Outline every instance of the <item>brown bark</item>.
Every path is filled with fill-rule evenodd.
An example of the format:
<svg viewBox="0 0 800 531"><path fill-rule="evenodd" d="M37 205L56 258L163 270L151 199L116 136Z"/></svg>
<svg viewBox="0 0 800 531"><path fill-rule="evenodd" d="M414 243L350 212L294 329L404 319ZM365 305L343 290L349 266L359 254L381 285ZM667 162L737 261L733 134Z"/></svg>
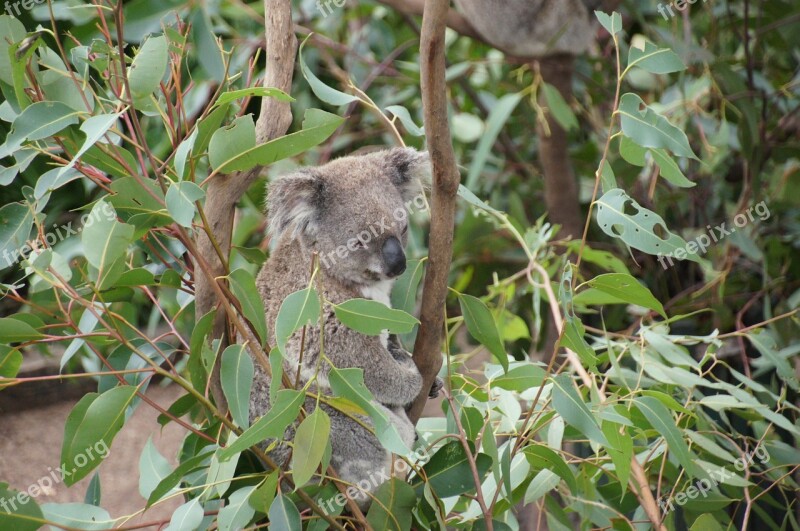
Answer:
<svg viewBox="0 0 800 531"><path fill-rule="evenodd" d="M573 168L569 157L567 133L559 124L550 112L546 114L547 129L540 122L537 126L537 134L539 138L539 157L544 177L545 201L550 221L561 225L559 237L581 238L583 231L584 223L579 204L578 187ZM574 56L565 54L547 56L538 61L541 75L544 81L555 87L568 103L572 98L572 83L574 67ZM542 107L548 106L541 95L539 103Z"/></svg>
<svg viewBox="0 0 800 531"><path fill-rule="evenodd" d="M444 331L445 303L448 290L447 284L451 261L455 213L455 205L460 178L453 148L448 120L445 72L445 33L449 4L448 0L426 0L424 9L420 47L421 67L421 85L428 146L433 168L431 207L431 223L428 265L424 285L420 317L421 323L414 348L413 358L423 377L423 390L410 409L409 417L414 424L418 420L427 400L429 390L433 384L442 363L440 347Z"/></svg>
<svg viewBox="0 0 800 531"><path fill-rule="evenodd" d="M291 0L264 0L266 18L266 70L264 86L277 88L290 94L297 45L291 13ZM241 197L258 176L262 168L258 167L247 172L216 176L209 182L204 209L210 230L223 256L227 260L230 250L235 208ZM227 274L226 267L222 262L212 242L204 231L197 235L198 252L210 263L213 279L205 275L199 267L195 267L196 279L195 291L197 320L217 306L218 302L212 283ZM256 123L257 142L262 143L285 134L291 124L292 116L289 103L270 98L263 98L260 115ZM211 390L220 411L227 411L227 405L219 379L219 363L216 363L211 379ZM226 343L226 317L224 312L217 312L211 336Z"/></svg>

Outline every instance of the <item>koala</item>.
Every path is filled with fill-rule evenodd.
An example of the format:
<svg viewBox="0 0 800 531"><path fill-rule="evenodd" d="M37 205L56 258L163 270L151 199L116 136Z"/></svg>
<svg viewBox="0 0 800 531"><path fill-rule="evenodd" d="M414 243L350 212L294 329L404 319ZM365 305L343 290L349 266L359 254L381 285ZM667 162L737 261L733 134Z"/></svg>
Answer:
<svg viewBox="0 0 800 531"><path fill-rule="evenodd" d="M319 268L314 286L322 291L326 300L336 304L355 298L367 298L389 305L393 282L406 270L405 246L408 227L407 203L423 191L419 182L431 174L428 154L407 148L396 148L364 155L343 157L321 166L301 169L269 183L267 201L269 228L275 247L257 278L257 287L264 302L269 329L274 331L276 318L283 300L293 292L307 288L310 284L312 256L317 253ZM376 407L385 413L410 449L416 437L415 429L404 410L420 393L423 379L411 358L393 335L366 336L346 327L336 318L332 306L326 303L322 309L324 326L307 326L301 360L301 332L297 332L287 341L283 369L293 383L298 375L301 387L316 377L311 389L324 393L331 392L328 377L332 365L338 368L359 368L363 370L365 384L374 397ZM357 421L322 403L331 420L331 464L342 479L353 484L367 483L374 491L376 478L389 478L392 457L363 424L372 428L369 417L360 417ZM269 378L258 363L250 403L250 416L252 422L269 410ZM271 457L282 466L288 466L290 448L279 442L271 452ZM369 505L369 495L361 491L356 500L362 508ZM316 406L316 401L307 398L305 408L310 413ZM295 426L290 426L284 435L285 440L293 439ZM323 340L325 359L320 360L320 333ZM431 393L434 397L442 384L438 380ZM262 445L266 449L274 442L268 440Z"/></svg>
<svg viewBox="0 0 800 531"><path fill-rule="evenodd" d="M586 1L574 0L455 0L455 4L482 37L493 46L506 53L518 57L537 57L558 53L579 54L587 50L590 45L593 33Z"/></svg>

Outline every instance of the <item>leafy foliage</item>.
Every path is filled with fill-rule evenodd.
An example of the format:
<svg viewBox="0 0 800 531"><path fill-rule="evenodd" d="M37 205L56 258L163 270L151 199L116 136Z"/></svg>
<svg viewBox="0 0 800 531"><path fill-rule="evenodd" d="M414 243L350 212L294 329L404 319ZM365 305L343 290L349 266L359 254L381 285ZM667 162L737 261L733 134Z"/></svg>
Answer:
<svg viewBox="0 0 800 531"><path fill-rule="evenodd" d="M461 189L448 308L442 415L420 420L417 448L408 449L364 385L361 370L341 367L330 372L331 398L307 389L274 388L269 413L250 420L247 405L257 363L279 380L285 345L292 335L318 320L326 301L315 284L286 298L274 330L268 330L254 278L269 249L263 242L263 182L302 163L315 164L368 144L399 141L422 147L418 52L402 43L418 37L400 16L366 2L309 22L340 45L312 36L300 47L298 79L291 95L258 84L252 41L259 39L264 15L257 4L136 1L124 4L124 27L105 9L76 9L63 2L16 17L0 15L0 159L0 267L3 315L0 319L0 390L35 379L17 376L29 351L58 357L63 371L98 375L98 392L84 395L67 418L61 460L71 483L89 475L101 461L85 458L88 449L112 442L154 377L167 378L187 392L158 419L163 424L185 418L186 437L174 470L149 442L140 457L142 507L183 498L167 529L239 529L268 521L277 529L322 529L351 517L329 475L330 419L323 408L305 411L307 400L371 419L380 443L399 455L409 477L382 483L364 520L375 529L517 529L516 504L533 504L550 529L638 529L649 519L640 499L643 476L668 529L735 528L743 523L773 529L797 529L798 378L798 216L797 63L798 34L783 20L792 3L783 0L759 4L757 18L738 2L695 5L685 27L663 19L653 7L631 6L622 14L596 14L604 33L596 56L579 57L577 101L567 101L530 66L514 65L468 38L447 39L456 154L468 169ZM268 175L248 191L240 205L227 266L225 301L240 326L258 341L224 348L210 336L216 313L194 317L195 233L206 231L205 202L211 178L266 165ZM532 123L549 112L567 132L591 227L587 241L558 242L542 216ZM409 268L395 286L394 309L360 298L334 306L337 318L364 335L393 331L411 346L418 322L414 317L427 251L423 218L411 225ZM36 529L48 523L86 530L118 524L101 508L97 475L85 503L0 506L0 529ZM291 101L297 121L288 135L258 144L255 129L258 97ZM289 470L265 470L257 465L263 439L280 437L296 424ZM230 413L223 413L207 391L217 358ZM0 482L0 501L19 494ZM759 38L743 44L735 27ZM315 9L312 1L301 1L301 12ZM396 51L391 68L381 62ZM664 268L663 254L676 259Z"/></svg>

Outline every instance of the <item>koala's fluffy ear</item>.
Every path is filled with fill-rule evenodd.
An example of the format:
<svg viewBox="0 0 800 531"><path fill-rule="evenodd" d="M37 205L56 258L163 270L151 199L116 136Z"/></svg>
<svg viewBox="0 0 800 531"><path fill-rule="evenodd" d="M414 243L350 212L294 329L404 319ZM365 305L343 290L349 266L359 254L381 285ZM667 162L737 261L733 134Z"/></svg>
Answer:
<svg viewBox="0 0 800 531"><path fill-rule="evenodd" d="M274 238L278 238L287 230L291 231L294 238L301 235L313 236L317 228L317 214L321 204L324 185L323 181L310 170L301 170L297 172L281 177L268 184L267 207L269 223L269 232Z"/></svg>
<svg viewBox="0 0 800 531"><path fill-rule="evenodd" d="M413 148L394 148L385 152L386 159L390 168L389 175L392 182L400 191L405 201L411 200L421 192L420 185L427 190L431 187L432 169L428 151L420 152Z"/></svg>

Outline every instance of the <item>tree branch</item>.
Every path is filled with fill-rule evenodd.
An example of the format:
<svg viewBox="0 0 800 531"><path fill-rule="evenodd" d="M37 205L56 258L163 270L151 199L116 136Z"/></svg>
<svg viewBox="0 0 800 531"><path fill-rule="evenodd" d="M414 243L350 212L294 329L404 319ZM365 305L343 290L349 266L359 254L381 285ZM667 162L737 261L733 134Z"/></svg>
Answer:
<svg viewBox="0 0 800 531"><path fill-rule="evenodd" d="M442 364L440 345L444 330L444 312L447 293L447 282L451 262L456 198L460 178L451 141L451 135L448 121L445 73L445 31L449 8L449 0L426 0L423 18L420 49L421 63L421 86L428 146L433 169L433 180L431 204L431 223L428 267L424 285L420 319L421 323L415 344L413 358L423 378L423 389L407 414L414 424L419 419L430 389Z"/></svg>
<svg viewBox="0 0 800 531"><path fill-rule="evenodd" d="M287 93L291 93L291 88L297 44L292 19L290 0L264 0L266 19L265 31L266 37L266 71L263 86L277 88ZM216 176L209 182L204 210L207 216L208 226L218 248L227 256L230 251L235 207L241 197L258 176L262 168L258 167L246 172ZM196 305L196 319L200 318L217 306L218 302L212 283L227 273L215 249L214 242L202 230L197 237L198 252L210 263L213 278L206 275L197 266L195 291ZM285 134L292 122L290 103L270 98L263 98L259 117L256 124L257 143L262 143ZM220 411L227 412L227 405L219 380L219 363L214 368L211 380L211 389ZM212 337L228 341L225 334L226 320L224 312L218 312L212 330Z"/></svg>

